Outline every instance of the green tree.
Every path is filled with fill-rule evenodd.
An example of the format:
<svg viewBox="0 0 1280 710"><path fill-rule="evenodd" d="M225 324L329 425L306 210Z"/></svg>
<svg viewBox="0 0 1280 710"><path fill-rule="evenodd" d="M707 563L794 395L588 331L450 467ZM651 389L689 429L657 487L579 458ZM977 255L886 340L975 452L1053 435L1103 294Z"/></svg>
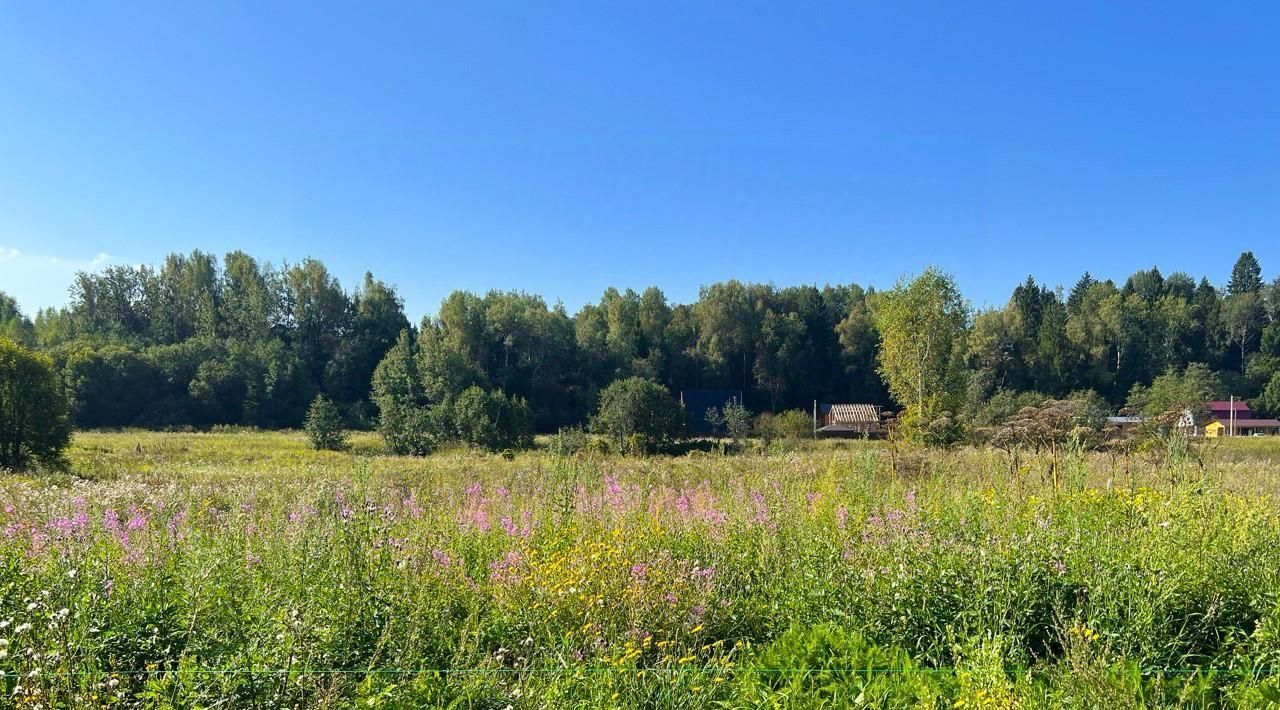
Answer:
<svg viewBox="0 0 1280 710"><path fill-rule="evenodd" d="M614 381L600 393L598 410L592 426L597 432L612 437L622 450L637 448L649 450L668 444L681 433L683 416L679 404L664 387L653 381L637 377Z"/></svg>
<svg viewBox="0 0 1280 710"><path fill-rule="evenodd" d="M1273 374L1255 403L1256 409L1262 414L1272 417L1280 417L1280 371Z"/></svg>
<svg viewBox="0 0 1280 710"><path fill-rule="evenodd" d="M8 338L0 338L0 469L21 470L33 462L48 466L60 465L63 451L70 442L71 431L66 404L52 361L46 355L34 353Z"/></svg>
<svg viewBox="0 0 1280 710"><path fill-rule="evenodd" d="M1245 250L1238 258L1233 267L1227 289L1228 296L1234 296L1247 293L1257 293L1262 290L1263 284L1260 265L1253 253Z"/></svg>
<svg viewBox="0 0 1280 710"><path fill-rule="evenodd" d="M707 422L711 425L714 432L723 432L728 434L735 444L739 445L750 435L753 425L751 413L746 407L736 401L726 403L720 408L713 407L708 409L705 416Z"/></svg>
<svg viewBox="0 0 1280 710"><path fill-rule="evenodd" d="M744 391L748 389L748 377L758 329L755 290L735 279L701 288L698 301L693 307L696 325L698 351L718 377L719 383L725 386L741 387Z"/></svg>
<svg viewBox="0 0 1280 710"><path fill-rule="evenodd" d="M956 412L963 399L966 384L963 363L969 310L952 278L936 269L930 268L914 279L900 281L894 289L880 295L872 308L880 338L880 371L895 399L908 409L903 422L909 432L947 412Z"/></svg>
<svg viewBox="0 0 1280 710"><path fill-rule="evenodd" d="M1149 416L1156 416L1169 411L1199 406L1212 399L1222 390L1221 379L1205 363L1191 363L1181 370L1171 369L1154 379L1149 387L1136 383L1131 390L1126 405Z"/></svg>
<svg viewBox="0 0 1280 710"><path fill-rule="evenodd" d="M332 277L322 263L313 259L307 259L286 272L284 278L288 308L294 334L294 346L314 383L319 384L325 368L348 331L351 317L351 302L336 279Z"/></svg>
<svg viewBox="0 0 1280 710"><path fill-rule="evenodd" d="M372 382L373 399L378 411L378 430L394 453L424 455L435 449L448 435L450 424L447 403L442 402L432 406L423 389L418 370L416 340L412 332L407 329L401 332L395 345L389 349L375 370Z"/></svg>
<svg viewBox="0 0 1280 710"><path fill-rule="evenodd" d="M450 413L453 423L453 430L459 440L473 447L491 451L512 448L528 448L533 441L532 417L528 406L521 398L509 398L499 390L487 392L473 385L465 390L451 403Z"/></svg>
<svg viewBox="0 0 1280 710"><path fill-rule="evenodd" d="M330 360L325 365L324 382L326 391L337 400L350 404L363 402L370 395L372 374L385 353L396 343L399 333L410 326L403 312L403 304L394 289L382 282L374 279L371 273L365 273L363 287L354 294L351 324L347 334L337 346Z"/></svg>
<svg viewBox="0 0 1280 710"><path fill-rule="evenodd" d="M1228 295L1223 303L1222 322L1227 342L1238 348L1240 359L1240 371L1245 372L1248 353L1256 341L1264 326L1264 309L1258 292L1244 291Z"/></svg>
<svg viewBox="0 0 1280 710"><path fill-rule="evenodd" d="M315 450L330 450L337 451L346 448L346 436L343 426L341 415L333 402L323 395L317 395L308 409L305 421L304 428Z"/></svg>
<svg viewBox="0 0 1280 710"><path fill-rule="evenodd" d="M760 345L753 369L756 383L770 397L770 410L777 409L780 401L800 382L805 382L804 356L808 344L806 324L797 313L779 313L769 309L763 318L760 329Z"/></svg>
<svg viewBox="0 0 1280 710"><path fill-rule="evenodd" d="M36 346L36 333L35 328L31 320L21 313L15 300L0 290L0 336L12 340L28 348Z"/></svg>
<svg viewBox="0 0 1280 710"><path fill-rule="evenodd" d="M858 402L887 403L887 390L877 367L877 355L880 345L880 338L867 300L874 296L856 285L847 289L842 310L838 310L834 317L839 319L833 328L838 352L831 355L833 372L830 379L841 379L845 384L844 388L827 392L828 396Z"/></svg>
<svg viewBox="0 0 1280 710"><path fill-rule="evenodd" d="M219 288L222 330L230 337L253 342L281 335L287 317L284 311L286 298L282 276L269 266L260 266L256 260L241 251L234 251L227 254L223 261L222 283Z"/></svg>

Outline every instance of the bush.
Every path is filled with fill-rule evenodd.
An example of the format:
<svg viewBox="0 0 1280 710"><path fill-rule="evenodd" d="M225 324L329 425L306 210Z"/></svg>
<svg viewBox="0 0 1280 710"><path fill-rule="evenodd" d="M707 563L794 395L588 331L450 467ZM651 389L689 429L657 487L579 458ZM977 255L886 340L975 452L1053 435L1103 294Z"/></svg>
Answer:
<svg viewBox="0 0 1280 710"><path fill-rule="evenodd" d="M337 408L325 395L317 395L310 406L305 421L304 428L314 448L318 450L343 450L346 446L346 436L341 418Z"/></svg>
<svg viewBox="0 0 1280 710"><path fill-rule="evenodd" d="M682 429L683 415L679 404L661 384L639 377L632 377L613 382L600 393L598 413L592 423L595 430L612 438L620 450L628 451L628 441L634 445L641 441L632 437L642 434L645 451L667 445L677 438Z"/></svg>
<svg viewBox="0 0 1280 710"><path fill-rule="evenodd" d="M714 434L727 433L736 442L741 442L749 435L752 427L752 421L749 409L737 402L728 402L719 409L713 407L708 409L705 416L706 420L712 427Z"/></svg>
<svg viewBox="0 0 1280 710"><path fill-rule="evenodd" d="M755 425L756 434L767 441L777 440L794 441L813 438L813 420L811 415L799 409L785 411L777 414L765 412L757 417Z"/></svg>
<svg viewBox="0 0 1280 710"><path fill-rule="evenodd" d="M432 452L448 439L451 421L447 403L430 406L421 406L397 402L393 399L378 401L380 412L378 430L392 452L397 454L423 456Z"/></svg>
<svg viewBox="0 0 1280 710"><path fill-rule="evenodd" d="M47 356L35 353L6 338L0 338L0 468L19 470L34 462L49 466L61 465L63 452L69 443L71 434L66 405L52 362Z"/></svg>
<svg viewBox="0 0 1280 710"><path fill-rule="evenodd" d="M509 448L528 448L532 443L532 415L525 400L517 397L509 398L500 389L487 392L475 385L465 390L453 401L450 413L453 423L453 430L459 441L491 452Z"/></svg>
<svg viewBox="0 0 1280 710"><path fill-rule="evenodd" d="M577 454L586 450L590 443L590 435L581 427L575 426L573 427L562 427L556 434L551 437L548 447L549 452L558 456L565 456Z"/></svg>

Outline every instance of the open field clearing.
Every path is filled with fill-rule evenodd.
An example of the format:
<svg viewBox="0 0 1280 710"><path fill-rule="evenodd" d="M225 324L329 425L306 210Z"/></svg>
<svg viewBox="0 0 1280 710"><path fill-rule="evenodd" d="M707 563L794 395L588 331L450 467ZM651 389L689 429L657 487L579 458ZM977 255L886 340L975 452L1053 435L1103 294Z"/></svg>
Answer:
<svg viewBox="0 0 1280 710"><path fill-rule="evenodd" d="M381 456L376 438L356 436L352 453L313 452L299 433L168 434L78 433L70 455L75 476L4 478L0 638L6 702L25 707L145 706L580 707L1007 707L1266 706L1280 665L1280 450L1274 441L1232 441L1202 450L1201 460L1153 455L1062 457L1052 475L1047 457L1025 456L1015 471L1004 453L977 450L892 452L882 443L850 442L766 455L564 459L535 451L504 457L458 452L419 458Z"/></svg>

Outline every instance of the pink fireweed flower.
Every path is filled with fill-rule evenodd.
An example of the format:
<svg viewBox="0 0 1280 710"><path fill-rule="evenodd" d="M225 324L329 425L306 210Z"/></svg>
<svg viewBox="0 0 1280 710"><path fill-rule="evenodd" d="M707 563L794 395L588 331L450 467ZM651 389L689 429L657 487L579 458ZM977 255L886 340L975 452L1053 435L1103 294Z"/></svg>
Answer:
<svg viewBox="0 0 1280 710"><path fill-rule="evenodd" d="M623 491L615 475L609 474L604 475L605 491L608 497L610 505L615 508L620 508L624 505Z"/></svg>
<svg viewBox="0 0 1280 710"><path fill-rule="evenodd" d="M452 562L448 554L439 549L434 549L431 554L435 562L441 567L447 567L451 566Z"/></svg>
<svg viewBox="0 0 1280 710"><path fill-rule="evenodd" d="M836 515L837 525L840 530L845 530L848 514L847 508L841 505L836 511Z"/></svg>
<svg viewBox="0 0 1280 710"><path fill-rule="evenodd" d="M724 524L727 520L727 516L723 512L713 509L708 509L703 512L702 516L704 520L717 526Z"/></svg>
<svg viewBox="0 0 1280 710"><path fill-rule="evenodd" d="M664 595L663 599L666 603L675 605L678 601L677 596L672 592L668 592Z"/></svg>
<svg viewBox="0 0 1280 710"><path fill-rule="evenodd" d="M694 579L702 579L704 580L712 578L715 574L717 570L713 567L706 567L706 568L695 566L689 576Z"/></svg>
<svg viewBox="0 0 1280 710"><path fill-rule="evenodd" d="M644 563L636 563L631 568L630 573L632 578L637 581L644 581L647 576L648 565Z"/></svg>
<svg viewBox="0 0 1280 710"><path fill-rule="evenodd" d="M408 512L410 516L416 519L421 517L423 510L417 503L416 492L412 492L408 497L403 500L403 506Z"/></svg>
<svg viewBox="0 0 1280 710"><path fill-rule="evenodd" d="M690 509L690 504L686 495L682 494L675 501L675 505L681 516L686 516Z"/></svg>
<svg viewBox="0 0 1280 710"><path fill-rule="evenodd" d="M175 544L181 540L183 535L182 531L182 527L185 523L188 513L188 508L184 508L171 516L167 524L167 530L171 543Z"/></svg>
<svg viewBox="0 0 1280 710"><path fill-rule="evenodd" d="M518 581L520 576L521 556L519 552L513 550L507 552L503 558L490 564L490 580L495 583L502 584L510 584Z"/></svg>
<svg viewBox="0 0 1280 710"><path fill-rule="evenodd" d="M753 520L757 523L764 523L768 521L768 514L769 510L763 494L759 491L752 491L750 495L755 511Z"/></svg>
<svg viewBox="0 0 1280 710"><path fill-rule="evenodd" d="M126 525L126 529L129 531L135 531L146 527L148 522L147 518L140 513L135 513L129 520Z"/></svg>
<svg viewBox="0 0 1280 710"><path fill-rule="evenodd" d="M509 536L515 536L519 533L513 519L509 516L502 516L501 521L501 525L505 534Z"/></svg>

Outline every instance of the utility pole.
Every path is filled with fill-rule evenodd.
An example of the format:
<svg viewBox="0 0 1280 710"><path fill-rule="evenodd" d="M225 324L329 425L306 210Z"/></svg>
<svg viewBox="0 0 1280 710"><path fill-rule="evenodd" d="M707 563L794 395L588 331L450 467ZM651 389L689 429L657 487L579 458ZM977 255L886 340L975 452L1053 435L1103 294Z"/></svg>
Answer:
<svg viewBox="0 0 1280 710"><path fill-rule="evenodd" d="M1229 427L1228 434L1231 438L1235 436L1235 420L1234 395L1231 395L1229 402Z"/></svg>

